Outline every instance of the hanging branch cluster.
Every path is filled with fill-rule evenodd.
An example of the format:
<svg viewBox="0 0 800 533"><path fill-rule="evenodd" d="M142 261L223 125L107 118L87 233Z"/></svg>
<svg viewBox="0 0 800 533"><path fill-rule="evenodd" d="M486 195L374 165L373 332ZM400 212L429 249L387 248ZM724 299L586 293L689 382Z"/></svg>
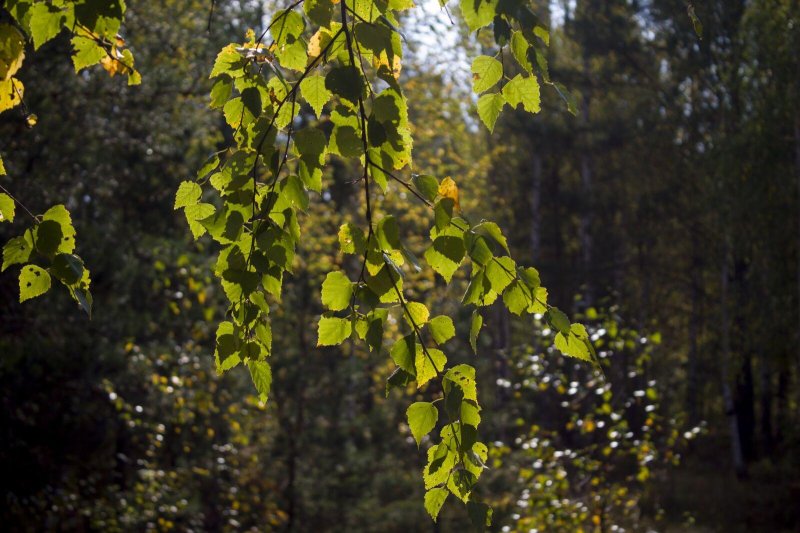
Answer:
<svg viewBox="0 0 800 533"><path fill-rule="evenodd" d="M141 83L141 76L134 68L134 58L119 33L125 11L125 0L111 0L100 2L89 0L7 0L0 11L9 22L0 22L0 113L19 108L29 128L36 126L37 118L24 103L24 84L15 76L24 62L26 43L30 41L35 51L65 30L71 35L72 59L76 72L99 63L111 76L118 74L127 75L129 86ZM20 236L10 239L3 247L2 271L13 265L22 264L19 276L20 302L42 295L50 289L53 278L62 283L83 311L90 315L92 306L90 273L79 256L75 254L75 233L69 212L64 205L53 206L40 216L35 215L8 190L0 184L0 222L14 222L17 204L29 215L33 224ZM0 176L6 176L5 165L0 157Z"/></svg>
<svg viewBox="0 0 800 533"><path fill-rule="evenodd" d="M258 39L252 31L245 42L224 47L212 67L211 108L220 109L234 133L235 146L211 156L194 180L181 183L174 208L183 209L195 239L207 233L222 246L214 269L230 302L227 319L217 328L215 358L220 373L245 364L262 399L266 401L272 382L270 306L279 302L284 274L291 271L300 231L298 219L310 204L309 192L322 193L323 168L329 155L359 162L364 207L364 227L346 222L338 231L341 253L361 256L360 269L354 279L344 271L329 272L320 290L325 311L318 323L318 346L336 346L352 336L365 342L371 352L380 352L390 311L400 312L410 331L392 343L389 353L397 368L388 379L387 388L423 387L438 379L439 398L410 405L407 412L409 426L417 444L438 425L440 407L447 417L440 430L438 443L429 448L423 475L426 490L425 507L435 520L449 493L466 503L471 517L482 526L491 522L491 509L473 498L473 488L485 467L488 450L478 439L480 415L474 367L464 364L450 366L443 345L456 335L449 316L431 316L427 306L404 296L405 269L423 269L413 252L401 242L399 225L392 213L375 214L372 199L375 189L390 195L393 180L433 210L435 223L423 258L447 283L465 260L471 263L471 280L461 303L474 306L469 340L475 351L482 324L480 309L500 299L513 314L541 313L556 332L555 344L564 354L589 361L596 361L585 328L548 303L537 270L516 265L500 227L490 221L471 224L460 208L458 187L453 179L414 174L409 181L399 176L410 166L412 142L407 106L399 81L403 51L397 13L415 7L410 0L301 0L278 12ZM482 55L473 62L473 89L479 94L478 115L491 131L504 105L539 112L540 84L550 84L574 112L574 102L564 88L550 81L545 55L550 35L524 2L463 0L460 7L465 21L473 32L492 24L497 46L510 48L520 73L509 80L499 59ZM306 108L329 124L316 123L300 128L297 116Z"/></svg>

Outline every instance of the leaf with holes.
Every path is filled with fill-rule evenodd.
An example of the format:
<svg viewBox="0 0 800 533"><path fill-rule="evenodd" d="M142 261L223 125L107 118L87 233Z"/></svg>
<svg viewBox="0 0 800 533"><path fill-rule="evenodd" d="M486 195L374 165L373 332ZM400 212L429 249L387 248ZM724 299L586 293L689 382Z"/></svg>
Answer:
<svg viewBox="0 0 800 533"><path fill-rule="evenodd" d="M26 265L22 270L19 276L20 302L23 302L29 299L37 297L48 291L51 285L51 278L47 271L35 265Z"/></svg>

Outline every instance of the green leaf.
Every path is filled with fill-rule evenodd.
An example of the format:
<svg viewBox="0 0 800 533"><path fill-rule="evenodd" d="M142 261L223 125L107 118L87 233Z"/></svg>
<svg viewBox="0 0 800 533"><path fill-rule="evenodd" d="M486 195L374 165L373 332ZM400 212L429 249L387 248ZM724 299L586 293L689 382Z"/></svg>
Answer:
<svg viewBox="0 0 800 533"><path fill-rule="evenodd" d="M417 347L415 333L411 333L395 342L390 352L391 357L397 366L412 376L416 376L416 371L415 360Z"/></svg>
<svg viewBox="0 0 800 533"><path fill-rule="evenodd" d="M50 270L54 276L63 282L68 285L73 285L80 281L83 275L84 267L82 260L77 256L70 254L58 254L54 259Z"/></svg>
<svg viewBox="0 0 800 533"><path fill-rule="evenodd" d="M0 222L13 222L15 215L15 203L13 199L8 195L4 193L0 193Z"/></svg>
<svg viewBox="0 0 800 533"><path fill-rule="evenodd" d="M524 110L530 113L537 113L541 110L540 105L541 100L539 84L537 80L534 76L524 77L519 74L503 87L502 92L506 100L512 108L516 108L521 102Z"/></svg>
<svg viewBox="0 0 800 533"><path fill-rule="evenodd" d="M544 314L547 309L546 305L547 303L548 293L546 288L540 286L535 289L534 297L534 301L530 305L528 309L528 313Z"/></svg>
<svg viewBox="0 0 800 533"><path fill-rule="evenodd" d="M399 236L399 229L395 216L389 215L382 218L378 223L376 230L378 241L382 251L400 250L402 246Z"/></svg>
<svg viewBox="0 0 800 533"><path fill-rule="evenodd" d="M262 402L266 402L271 388L272 378L271 366L266 361L254 360L248 360L247 365L251 375L252 380Z"/></svg>
<svg viewBox="0 0 800 533"><path fill-rule="evenodd" d="M577 101L574 95L569 91L566 88L563 84L555 82L551 84L554 88L558 94L567 105L567 108L570 113L575 116L577 115Z"/></svg>
<svg viewBox="0 0 800 533"><path fill-rule="evenodd" d="M21 271L19 277L20 299L20 303L32 298L38 297L48 291L51 285L51 278L47 271L35 265L26 265Z"/></svg>
<svg viewBox="0 0 800 533"><path fill-rule="evenodd" d="M549 30L545 27L537 24L533 31L534 35L540 38L545 45L549 47L550 43L550 34Z"/></svg>
<svg viewBox="0 0 800 533"><path fill-rule="evenodd" d="M533 267L527 267L529 268L521 269L523 268L518 269L518 274L522 282L532 291L533 291L540 287L541 284L539 272Z"/></svg>
<svg viewBox="0 0 800 533"><path fill-rule="evenodd" d="M239 351L240 347L239 333L233 323L226 321L222 321L218 326L216 334L215 361L216 370L219 375L236 366L241 362Z"/></svg>
<svg viewBox="0 0 800 533"><path fill-rule="evenodd" d="M414 175L412 178L412 182L419 193L429 201L433 202L438 194L439 182L435 177L428 175Z"/></svg>
<svg viewBox="0 0 800 533"><path fill-rule="evenodd" d="M387 398L391 389L396 388L405 388L414 380L414 376L408 373L401 368L396 368L387 379L385 389L385 395Z"/></svg>
<svg viewBox="0 0 800 533"><path fill-rule="evenodd" d="M46 3L42 2L36 2L30 10L30 20L29 27L35 50L41 46L46 42L57 36L61 29L61 22L64 15L60 9L50 6Z"/></svg>
<svg viewBox="0 0 800 533"><path fill-rule="evenodd" d="M566 314L555 307L551 307L545 315L546 319L554 329L566 335L570 334L570 321Z"/></svg>
<svg viewBox="0 0 800 533"><path fill-rule="evenodd" d="M363 254L366 246L366 240L363 231L358 227L350 223L341 224L338 234L339 242L342 253L349 254Z"/></svg>
<svg viewBox="0 0 800 533"><path fill-rule="evenodd" d="M338 271L334 271L327 274L326 278L322 285L321 297L323 305L333 311L337 311L345 309L349 306L353 293L353 285L349 278L342 272Z"/></svg>
<svg viewBox="0 0 800 533"><path fill-rule="evenodd" d="M464 19L468 26L471 32L475 31L490 24L494 20L495 12L496 2L488 0L460 0L460 6Z"/></svg>
<svg viewBox="0 0 800 533"><path fill-rule="evenodd" d="M288 41L292 41L301 35L305 27L305 23L301 15L295 11L287 9L277 12L271 23L270 31L272 36L276 43L280 44Z"/></svg>
<svg viewBox="0 0 800 533"><path fill-rule="evenodd" d="M453 275L461 263L465 254L465 249L463 239L453 236L441 236L434 239L432 246L427 249L424 255L426 260L433 270L439 274L449 283Z"/></svg>
<svg viewBox="0 0 800 533"><path fill-rule="evenodd" d="M62 205L56 205L47 210L42 217L42 221L53 221L59 224L62 233L61 240L56 252L65 253L72 253L75 248L75 242L74 238L76 234L75 230L72 225L71 217L69 211Z"/></svg>
<svg viewBox="0 0 800 533"><path fill-rule="evenodd" d="M455 202L452 198L443 198L434 205L434 215L435 225L437 229L442 230L449 226L452 219Z"/></svg>
<svg viewBox="0 0 800 533"><path fill-rule="evenodd" d="M359 69L354 66L340 66L329 71L325 78L325 87L333 93L351 102L356 103L363 93L364 89L364 83L362 75Z"/></svg>
<svg viewBox="0 0 800 533"><path fill-rule="evenodd" d="M573 357L589 362L593 362L590 356L589 349L585 341L579 338L574 333L562 333L560 332L556 334L554 343L555 347L563 354L568 356Z"/></svg>
<svg viewBox="0 0 800 533"><path fill-rule="evenodd" d="M496 59L489 56L482 55L475 58L472 63L471 70L473 78L473 91L479 94L484 92L494 86L502 78L503 68L502 64Z"/></svg>
<svg viewBox="0 0 800 533"><path fill-rule="evenodd" d="M480 97L477 104L479 116L490 132L492 132L495 124L506 102L505 99L501 93L488 93L490 94L485 94Z"/></svg>
<svg viewBox="0 0 800 533"><path fill-rule="evenodd" d="M332 93L327 89L325 76L317 75L305 77L300 83L300 90L302 96L314 110L318 119L320 117L324 106L330 100Z"/></svg>
<svg viewBox="0 0 800 533"><path fill-rule="evenodd" d="M503 301L509 311L514 314L519 315L529 307L530 301L530 292L526 293L526 289L521 285L519 281L514 280L503 293Z"/></svg>
<svg viewBox="0 0 800 533"><path fill-rule="evenodd" d="M478 224L473 230L476 233L483 236L487 236L503 247L506 252L510 254L510 250L508 246L507 241L500 228L496 223L489 221L485 221Z"/></svg>
<svg viewBox="0 0 800 533"><path fill-rule="evenodd" d="M306 14L311 21L320 26L327 27L330 25L333 13L333 2L330 0L305 0L303 7Z"/></svg>
<svg viewBox="0 0 800 533"><path fill-rule="evenodd" d="M426 492L424 499L424 505L426 510L433 520L436 521L439 513L449 494L448 489L437 487Z"/></svg>
<svg viewBox="0 0 800 533"><path fill-rule="evenodd" d="M465 503L469 500L470 493L477 480L474 474L466 470L455 470L453 474L448 482L447 486L451 493L460 499Z"/></svg>
<svg viewBox="0 0 800 533"><path fill-rule="evenodd" d="M1 271L5 271L11 265L24 263L28 261L33 250L34 249L31 230L27 230L24 235L12 238L3 246L3 262Z"/></svg>
<svg viewBox="0 0 800 533"><path fill-rule="evenodd" d="M584 325L579 323L572 323L570 329L571 334L579 339L584 340L588 339L588 333Z"/></svg>
<svg viewBox="0 0 800 533"><path fill-rule="evenodd" d="M431 335L437 344L442 344L455 336L455 328L452 319L449 317L444 315L440 315L431 319L428 325Z"/></svg>
<svg viewBox="0 0 800 533"><path fill-rule="evenodd" d="M427 452L427 463L423 471L423 475L424 485L426 489L430 489L435 486L444 484L447 480L453 467L456 463L457 458L456 454L450 452L449 448L445 442L440 442L438 445L430 447ZM449 425L444 427L449 428Z"/></svg>
<svg viewBox="0 0 800 533"><path fill-rule="evenodd" d="M417 302L407 302L404 311L404 317L410 326L420 328L429 321L429 311L424 304Z"/></svg>
<svg viewBox="0 0 800 533"><path fill-rule="evenodd" d="M465 235L465 244L469 255L473 262L485 267L492 259L494 255L487 244L488 240L482 236L468 231Z"/></svg>
<svg viewBox="0 0 800 533"><path fill-rule="evenodd" d="M215 109L223 107L231 96L233 87L233 83L230 77L224 76L216 80L212 87L210 94L210 102L209 107Z"/></svg>
<svg viewBox="0 0 800 533"><path fill-rule="evenodd" d="M89 38L81 36L74 36L71 40L74 50L72 56L75 71L77 72L84 68L97 64L106 56L104 49L97 45L95 41Z"/></svg>
<svg viewBox="0 0 800 533"><path fill-rule="evenodd" d="M420 345L416 346L415 362L416 374L419 389L429 381L437 376L444 368L447 362L447 357L441 350L430 348L425 349Z"/></svg>
<svg viewBox="0 0 800 533"><path fill-rule="evenodd" d="M413 435L419 447L422 438L430 432L435 426L438 420L438 410L432 403L426 402L417 402L410 405L406 412L409 426Z"/></svg>
<svg viewBox="0 0 800 533"><path fill-rule="evenodd" d="M493 258L487 265L485 271L486 278L489 280L492 289L498 294L502 294L506 287L508 287L515 278L516 274L516 266L513 260L507 256Z"/></svg>
<svg viewBox="0 0 800 533"><path fill-rule="evenodd" d="M244 75L244 71L242 67L247 63L244 58L236 49L236 44L230 44L221 49L217 56L211 72L208 78L213 78L225 73L232 78L240 77Z"/></svg>
<svg viewBox="0 0 800 533"><path fill-rule="evenodd" d="M300 177L306 187L317 192L321 192L322 186L322 171L324 166L327 147L327 141L324 132L316 128L305 128L295 134L294 139L295 147L300 156L299 167Z"/></svg>
<svg viewBox="0 0 800 533"><path fill-rule="evenodd" d="M177 209L197 204L199 202L202 192L201 186L192 181L183 181L179 186L175 198L174 209Z"/></svg>
<svg viewBox="0 0 800 533"><path fill-rule="evenodd" d="M199 222L211 216L215 213L215 208L212 204L204 203L200 203L200 204L187 206L184 211L184 213L193 236L196 239L200 238L208 230Z"/></svg>
<svg viewBox="0 0 800 533"><path fill-rule="evenodd" d="M531 73L533 68L528 55L528 51L530 46L527 40L520 31L514 31L511 40L511 48L512 54L517 61L527 72Z"/></svg>
<svg viewBox="0 0 800 533"><path fill-rule="evenodd" d="M470 344L472 348L474 353L477 354L477 339L483 324L483 319L481 314L480 314L477 309L473 311L471 322L470 331Z"/></svg>
<svg viewBox="0 0 800 533"><path fill-rule="evenodd" d="M308 57L305 45L302 40L290 36L289 40L295 39L290 42L286 42L279 46L275 54L282 66L299 72L303 72L308 61Z"/></svg>
<svg viewBox="0 0 800 533"><path fill-rule="evenodd" d="M23 35L13 25L3 22L0 26L0 80L8 82L21 66L25 56L25 43ZM8 2L4 2L6 9L13 10L8 4ZM4 90L10 86L4 84Z"/></svg>
<svg viewBox="0 0 800 533"><path fill-rule="evenodd" d="M322 316L319 322L318 329L318 339L317 346L332 346L340 344L349 337L352 331L352 326L349 319L334 317Z"/></svg>
<svg viewBox="0 0 800 533"><path fill-rule="evenodd" d="M476 372L474 367L464 364L460 364L448 370L445 376L444 388L449 394L451 383L457 385L463 395L463 399L477 402L477 391L475 378Z"/></svg>
<svg viewBox="0 0 800 533"><path fill-rule="evenodd" d="M35 246L37 251L43 255L52 258L58 249L63 236L61 226L59 223L53 220L45 220L35 226Z"/></svg>

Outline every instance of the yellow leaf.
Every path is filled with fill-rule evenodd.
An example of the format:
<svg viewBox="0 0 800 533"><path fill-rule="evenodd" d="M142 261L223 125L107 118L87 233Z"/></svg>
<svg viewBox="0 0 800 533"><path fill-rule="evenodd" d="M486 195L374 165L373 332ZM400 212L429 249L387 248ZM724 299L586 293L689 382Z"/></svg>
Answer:
<svg viewBox="0 0 800 533"><path fill-rule="evenodd" d="M115 76L117 74L121 74L125 69L121 62L107 55L101 59L101 64L104 69L108 72L111 77Z"/></svg>
<svg viewBox="0 0 800 533"><path fill-rule="evenodd" d="M390 63L386 50L381 50L379 55L373 55L373 65L377 71L381 71L381 67L385 67L389 71L395 79L399 79L402 67L401 62L401 58L397 55L393 55Z"/></svg>
<svg viewBox="0 0 800 533"><path fill-rule="evenodd" d="M320 28L309 40L308 49L308 53L309 61L313 60L321 54L323 48L330 42L331 36L324 28Z"/></svg>
<svg viewBox="0 0 800 533"><path fill-rule="evenodd" d="M439 195L443 197L452 199L454 202L454 206L456 210L460 210L459 195L458 188L454 180L450 177L446 177L440 184L438 190Z"/></svg>
<svg viewBox="0 0 800 533"><path fill-rule="evenodd" d="M10 109L20 104L24 95L24 87L21 81L20 81L15 78L11 78L4 81L0 81L0 112Z"/></svg>

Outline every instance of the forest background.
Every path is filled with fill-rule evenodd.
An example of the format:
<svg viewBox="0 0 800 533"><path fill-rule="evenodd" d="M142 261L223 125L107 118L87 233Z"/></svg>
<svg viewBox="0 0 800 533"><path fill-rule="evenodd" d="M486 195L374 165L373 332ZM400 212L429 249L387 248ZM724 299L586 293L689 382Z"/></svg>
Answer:
<svg viewBox="0 0 800 533"><path fill-rule="evenodd" d="M403 71L418 171L458 178L464 211L498 220L515 255L535 263L551 291L550 299L585 322L603 361L605 377L554 352L545 326L489 307L476 363L484 402L483 439L492 445L481 496L495 507L494 530L599 530L793 531L800 523L800 412L800 265L798 261L800 157L800 9L792 0L706 1L693 6L703 26L699 40L682 0L578 0L537 6L551 17L550 71L578 96L578 113L568 114L555 93L543 92L541 114L504 113L491 135L479 124L470 87L469 58L494 49L490 31L473 38L454 11L452 23L436 4L423 4L410 25ZM192 240L183 217L173 209L175 189L197 171L209 154L231 143L231 132L219 114L208 111L208 71L220 47L259 27L276 6L268 2L218 2L210 23L208 1L129 1L124 32L143 82L133 88L101 71L72 72L66 38L58 38L28 57L20 76L26 87L25 105L39 117L32 129L21 112L0 116L7 175L0 179L37 212L64 201L80 236L80 253L93 272L94 315L89 322L65 293L19 305L16 275L0 274L0 520L13 530L230 530L453 531L470 523L462 506L447 504L435 525L424 513L420 473L424 460L405 424L406 393L384 391L392 365L354 342L339 348L315 347L323 275L343 260L336 251L338 226L362 212L351 167L334 158L327 165L324 190L303 221L302 255L273 315L273 390L268 404L260 403L246 373L214 374L213 332L225 309L224 295L213 278L212 243ZM467 282L463 278L446 287L428 271L415 282L416 297L454 318L462 354L468 354L469 313L456 305ZM411 247L429 227L431 215L396 187L380 201L399 211ZM0 242L14 235L13 227L2 225Z"/></svg>

